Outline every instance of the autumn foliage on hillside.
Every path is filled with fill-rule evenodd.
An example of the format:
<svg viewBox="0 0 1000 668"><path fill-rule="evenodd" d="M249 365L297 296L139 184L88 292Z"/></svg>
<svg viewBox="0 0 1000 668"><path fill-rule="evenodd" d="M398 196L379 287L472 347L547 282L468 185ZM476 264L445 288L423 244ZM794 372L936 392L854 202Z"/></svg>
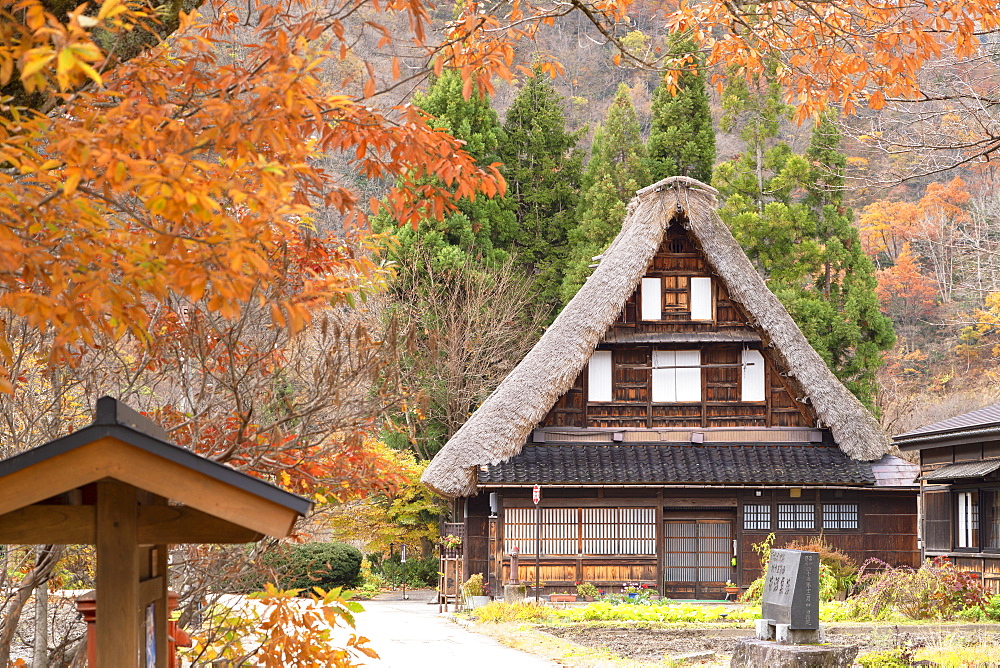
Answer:
<svg viewBox="0 0 1000 668"><path fill-rule="evenodd" d="M315 305L342 302L375 274L376 268L359 243L338 243L311 229L309 217L317 204L334 209L348 229L363 226L367 208L353 184L335 180L314 158L321 153L345 154L349 167L361 177L399 180L384 201L399 221L408 222L449 209L456 198L497 193L503 184L495 168L479 169L451 136L428 125L426 117L407 104L376 110L360 97L334 92L323 82L324 67L348 57L348 40L337 14L349 13L349 5L318 11L297 2L253 6L244 17L222 3L212 9L219 19L208 24L194 15L182 15L179 29L168 42L119 64L95 44L106 34L142 29L143 22L152 21L139 4L105 0L92 15L81 6L62 20L33 0L0 3L5 17L0 55L0 85L18 75L27 91L45 96L44 110L7 105L0 112L0 221L0 306L50 335L55 360L94 341L97 334L146 338L150 304L180 298L231 318L263 286L284 281L282 258L293 247L311 243L325 254L324 264L298 267L299 289L268 305L276 324L300 330ZM235 46L233 28L246 22L254 26L253 47L245 58L229 60L221 54ZM393 6L419 24L426 18L420 5ZM6 336L0 342L7 365L14 353Z"/></svg>

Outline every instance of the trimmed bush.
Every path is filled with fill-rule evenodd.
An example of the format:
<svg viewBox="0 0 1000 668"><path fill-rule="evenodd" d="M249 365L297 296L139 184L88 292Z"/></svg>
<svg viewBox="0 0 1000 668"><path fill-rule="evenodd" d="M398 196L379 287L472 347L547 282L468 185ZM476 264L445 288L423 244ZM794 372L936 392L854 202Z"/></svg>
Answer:
<svg viewBox="0 0 1000 668"><path fill-rule="evenodd" d="M278 580L277 584L283 589L307 589L318 586L324 589L339 587L353 587L360 584L360 571L362 555L358 549L344 543L313 543L292 546L281 554L277 554L277 561L268 565L272 567Z"/></svg>
<svg viewBox="0 0 1000 668"><path fill-rule="evenodd" d="M351 588L361 585L360 573L362 556L359 550L347 544L334 542L293 545L282 544L266 552L255 561L253 572L246 574L237 581L226 585L226 590L235 593L249 593L263 590L265 583L272 583L280 589L300 589L307 590L317 587L328 589L339 587Z"/></svg>

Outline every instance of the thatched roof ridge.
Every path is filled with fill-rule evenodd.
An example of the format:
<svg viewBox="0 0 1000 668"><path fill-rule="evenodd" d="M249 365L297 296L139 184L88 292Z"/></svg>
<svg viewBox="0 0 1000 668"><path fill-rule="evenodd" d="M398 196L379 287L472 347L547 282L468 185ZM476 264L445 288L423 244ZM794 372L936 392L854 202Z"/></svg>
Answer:
<svg viewBox="0 0 1000 668"><path fill-rule="evenodd" d="M639 191L629 205L621 231L606 251L598 267L533 348L433 459L421 479L431 488L448 497L475 495L478 466L497 463L518 454L535 426L570 387L642 278L661 244L665 231L676 217L684 221L707 260L726 285L732 299L740 304L783 365L795 372L791 382L814 407L821 420L830 427L841 450L853 459L867 461L878 459L888 448L888 439L874 418L839 381L808 343L779 301L768 289L718 215L715 189L687 177L671 177Z"/></svg>

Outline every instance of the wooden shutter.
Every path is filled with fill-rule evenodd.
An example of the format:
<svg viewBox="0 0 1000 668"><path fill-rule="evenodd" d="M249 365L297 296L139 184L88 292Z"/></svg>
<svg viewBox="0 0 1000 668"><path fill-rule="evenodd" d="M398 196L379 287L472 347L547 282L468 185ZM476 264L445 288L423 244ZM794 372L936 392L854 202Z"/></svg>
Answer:
<svg viewBox="0 0 1000 668"><path fill-rule="evenodd" d="M594 402L612 402L612 351L595 351L590 360L588 368L588 400Z"/></svg>
<svg viewBox="0 0 1000 668"><path fill-rule="evenodd" d="M950 500L952 495L947 491L933 491L922 494L923 509L923 538L925 550L947 551L952 549L951 523L951 516L952 510Z"/></svg>
<svg viewBox="0 0 1000 668"><path fill-rule="evenodd" d="M758 402L765 401L765 368L763 356L760 351L743 349L742 356L741 400L745 402Z"/></svg>
<svg viewBox="0 0 1000 668"><path fill-rule="evenodd" d="M662 290L660 278L642 278L641 285L641 316L642 320L662 320Z"/></svg>
<svg viewBox="0 0 1000 668"><path fill-rule="evenodd" d="M691 320L713 320L711 277L693 277L690 279L691 301Z"/></svg>

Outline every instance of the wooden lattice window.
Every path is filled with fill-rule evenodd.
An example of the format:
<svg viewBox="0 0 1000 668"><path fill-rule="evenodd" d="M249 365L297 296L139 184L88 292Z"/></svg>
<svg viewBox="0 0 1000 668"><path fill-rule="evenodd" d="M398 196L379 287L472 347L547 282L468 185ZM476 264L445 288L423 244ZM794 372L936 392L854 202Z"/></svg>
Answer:
<svg viewBox="0 0 1000 668"><path fill-rule="evenodd" d="M823 529L858 529L858 504L823 504Z"/></svg>
<svg viewBox="0 0 1000 668"><path fill-rule="evenodd" d="M656 538L655 521L655 508L543 508L539 519L534 508L505 508L504 513L504 551L508 554L516 547L521 555L534 555L536 547L536 521L541 523L541 555L562 556L582 554L603 555L654 555Z"/></svg>
<svg viewBox="0 0 1000 668"><path fill-rule="evenodd" d="M815 506L811 504L778 504L778 529L813 529L815 525Z"/></svg>
<svg viewBox="0 0 1000 668"><path fill-rule="evenodd" d="M744 529L749 530L771 530L771 506L760 504L748 504L744 506Z"/></svg>

